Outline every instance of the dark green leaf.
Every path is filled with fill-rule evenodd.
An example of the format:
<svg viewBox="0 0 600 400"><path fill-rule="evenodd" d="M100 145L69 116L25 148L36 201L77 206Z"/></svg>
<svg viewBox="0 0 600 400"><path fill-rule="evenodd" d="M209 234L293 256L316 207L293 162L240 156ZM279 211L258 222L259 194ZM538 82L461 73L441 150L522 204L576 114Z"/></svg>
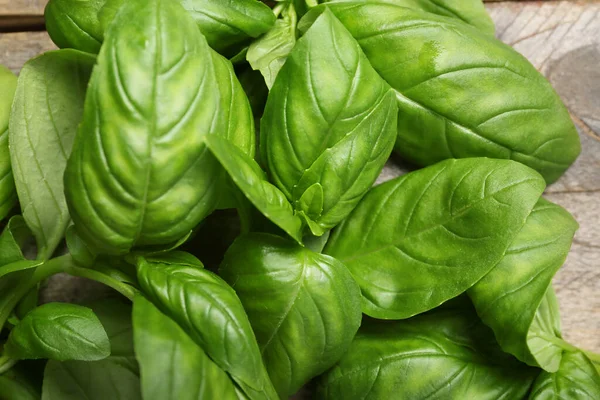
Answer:
<svg viewBox="0 0 600 400"><path fill-rule="evenodd" d="M261 359L261 355L249 322L242 305L235 293L222 279L210 272L195 266L181 265L156 261L151 261L137 257L138 279L143 292L157 306L159 310L174 320L209 357L216 365L229 374L232 379L250 399L273 399L277 397Z"/></svg>
<svg viewBox="0 0 600 400"><path fill-rule="evenodd" d="M46 6L44 16L48 33L55 44L61 48L74 48L89 53L95 54L99 52L103 39L104 31L98 18L98 13L107 0L50 0Z"/></svg>
<svg viewBox="0 0 600 400"><path fill-rule="evenodd" d="M400 398L415 400L424 399L475 399L479 400L522 399L527 393L537 371L502 353L494 341L492 332L482 325L474 312L464 308L442 308L404 321L390 322L370 321L361 329L343 359L320 380L318 399L345 399L374 400Z"/></svg>
<svg viewBox="0 0 600 400"><path fill-rule="evenodd" d="M522 56L510 47L466 24L433 14L381 2L340 2L327 5L357 40L374 68L396 91L399 106L397 151L406 159L419 165L429 165L448 158L486 157L517 160L539 171L549 183L557 180L576 158L580 151L579 137L568 111L548 81ZM302 30L315 19L315 15L308 15ZM323 10L321 5L311 12L317 14Z"/></svg>
<svg viewBox="0 0 600 400"><path fill-rule="evenodd" d="M0 65L0 87L2 87L2 96L0 96L0 220L4 218L16 203L17 199L13 176L11 167L9 150L8 145L9 137L8 130L10 113L14 95L17 85L17 79L15 75L4 66Z"/></svg>
<svg viewBox="0 0 600 400"><path fill-rule="evenodd" d="M133 314L136 352L140 365L142 391L144 400L157 400L174 399L181 400L224 399L238 399L235 387L227 374L217 366L195 342L172 320L161 312L151 303L142 296L137 296L134 301L134 309Z"/></svg>
<svg viewBox="0 0 600 400"><path fill-rule="evenodd" d="M242 302L255 333L270 377L281 398L286 398L295 393L312 378L324 372L342 357L359 327L362 315L360 289L343 264L331 257L313 252L285 239L269 234L251 234L237 239L227 252L219 272L224 279L231 284Z"/></svg>
<svg viewBox="0 0 600 400"><path fill-rule="evenodd" d="M92 361L103 359L110 355L110 344L106 333L101 323L91 309L73 304L63 303L48 303L36 308L27 314L21 322L12 329L4 348L5 354L14 359L38 359L43 358L61 361L73 360Z"/></svg>
<svg viewBox="0 0 600 400"><path fill-rule="evenodd" d="M522 229L507 250L500 263L468 292L481 319L494 330L497 339L503 349L529 365L538 366L550 372L557 372L563 351L557 303L551 286L551 281L556 272L564 263L578 224L566 210L544 199L540 199L531 213Z"/></svg>
<svg viewBox="0 0 600 400"><path fill-rule="evenodd" d="M268 88L272 87L276 77L296 43L296 31L297 17L294 7L291 3L281 12L281 17L276 20L273 27L264 35L251 43L248 49L246 57L252 68L261 72Z"/></svg>
<svg viewBox="0 0 600 400"><path fill-rule="evenodd" d="M26 63L20 74L11 116L9 136L11 151L11 158L17 190L24 218L35 236L38 247L38 258L45 260L51 257L58 244L62 239L70 219L64 195L63 174L71 151L77 128L82 118L85 93L95 59L92 55L68 49L49 52Z"/></svg>
<svg viewBox="0 0 600 400"><path fill-rule="evenodd" d="M131 306L115 299L107 299L90 304L90 308L94 311L102 323L110 340L111 350L111 356L103 360L90 362L80 361L69 361L63 362L49 361L45 371L42 400L138 400L142 399L140 391L139 371L134 352L131 316Z"/></svg>
<svg viewBox="0 0 600 400"><path fill-rule="evenodd" d="M93 74L87 96L84 116L65 175L67 201L77 230L83 239L101 252L124 255L134 246L156 246L176 242L217 206L222 179L218 163L206 148L204 141L207 135L216 134L225 137L249 154L254 154L254 129L250 107L229 62L210 49L189 15L177 2L156 0L132 0L122 7L108 31Z"/></svg>
<svg viewBox="0 0 600 400"><path fill-rule="evenodd" d="M401 319L429 310L469 289L498 263L520 230L544 189L545 185L541 176L531 169L513 161L480 158L476 159L448 160L398 178L374 188L347 219L334 231L324 251L345 264L361 287L363 298L363 312L371 316L384 319Z"/></svg>
<svg viewBox="0 0 600 400"><path fill-rule="evenodd" d="M298 212L305 216L313 234L318 236L335 226L347 216L373 184L391 153L396 136L396 124L397 108L393 92L372 67L355 40L339 21L327 9L298 42L278 76L270 92L261 124L261 154L275 183L285 194Z"/></svg>
<svg viewBox="0 0 600 400"><path fill-rule="evenodd" d="M597 399L600 398L600 376L593 364L582 352L565 352L560 363L560 367L556 373L550 373L543 371L538 377L534 383L529 398L531 400L554 400L558 399L579 400Z"/></svg>
<svg viewBox="0 0 600 400"><path fill-rule="evenodd" d="M29 380L30 371L20 369L13 367L13 368L0 376L0 400L40 400L40 390L30 378Z"/></svg>
<svg viewBox="0 0 600 400"><path fill-rule="evenodd" d="M206 141L209 148L238 187L259 211L293 238L300 243L302 239L302 220L297 216L283 193L268 181L265 173L254 160L228 141L216 136L209 136Z"/></svg>

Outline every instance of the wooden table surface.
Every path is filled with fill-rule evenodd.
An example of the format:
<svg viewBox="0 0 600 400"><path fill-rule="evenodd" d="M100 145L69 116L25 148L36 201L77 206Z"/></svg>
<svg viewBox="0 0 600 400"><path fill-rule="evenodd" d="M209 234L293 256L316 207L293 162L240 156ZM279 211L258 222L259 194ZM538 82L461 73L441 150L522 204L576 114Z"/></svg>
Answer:
<svg viewBox="0 0 600 400"><path fill-rule="evenodd" d="M592 1L527 1L493 2L486 5L497 26L497 36L527 57L552 83L569 109L580 134L583 150L579 159L558 182L547 188L546 197L568 209L579 221L580 227L565 265L555 277L554 283L560 304L564 337L574 345L591 351L600 352L600 204L600 100L600 0ZM41 53L55 48L45 32L0 33L0 62L17 73L26 60ZM0 0L0 18L14 18L18 15L41 16L46 0ZM389 162L379 181L387 180L401 172L402 168ZM57 282L61 289L66 287Z"/></svg>

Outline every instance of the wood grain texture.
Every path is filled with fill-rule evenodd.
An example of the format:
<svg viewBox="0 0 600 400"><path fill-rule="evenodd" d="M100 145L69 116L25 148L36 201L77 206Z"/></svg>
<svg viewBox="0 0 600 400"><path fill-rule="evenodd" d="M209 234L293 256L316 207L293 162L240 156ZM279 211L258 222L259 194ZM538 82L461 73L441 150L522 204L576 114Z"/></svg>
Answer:
<svg viewBox="0 0 600 400"><path fill-rule="evenodd" d="M0 15L43 15L45 5L48 3L48 0L0 0Z"/></svg>
<svg viewBox="0 0 600 400"><path fill-rule="evenodd" d="M26 61L34 57L47 51L57 49L46 32L21 32L19 33L0 33L0 64L5 65L15 73L18 73Z"/></svg>

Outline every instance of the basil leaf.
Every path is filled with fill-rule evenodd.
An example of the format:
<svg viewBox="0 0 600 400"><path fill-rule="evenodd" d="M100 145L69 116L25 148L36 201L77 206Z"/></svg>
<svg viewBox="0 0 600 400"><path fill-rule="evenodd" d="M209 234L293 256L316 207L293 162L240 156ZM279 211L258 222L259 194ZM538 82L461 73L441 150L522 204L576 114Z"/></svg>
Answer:
<svg viewBox="0 0 600 400"><path fill-rule="evenodd" d="M142 392L144 400L154 400L175 399L179 400L196 399L237 399L235 387L227 374L216 365L196 343L172 320L161 312L151 303L140 295L134 299L134 309L133 313L136 353L140 363Z"/></svg>
<svg viewBox="0 0 600 400"><path fill-rule="evenodd" d="M327 9L298 42L278 76L269 94L261 124L261 152L274 183L284 192L298 213L306 219L313 234L319 236L339 223L348 215L376 180L392 150L396 135L396 122L397 110L393 93L372 67L356 42L340 22Z"/></svg>
<svg viewBox="0 0 600 400"><path fill-rule="evenodd" d="M64 235L70 219L64 196L63 174L83 112L84 97L95 58L90 55L74 50L60 50L47 53L26 63L20 73L10 121L9 139L11 151L10 153L17 190L24 218L35 236L38 247L38 258L44 260L49 259Z"/></svg>
<svg viewBox="0 0 600 400"><path fill-rule="evenodd" d="M254 330L264 361L272 381L281 398L286 398L295 393L312 378L324 372L339 360L348 348L362 320L360 289L343 264L331 257L313 252L285 239L269 234L251 234L238 238L227 252L219 271L220 275L233 286L242 303Z"/></svg>
<svg viewBox="0 0 600 400"><path fill-rule="evenodd" d="M17 77L9 70L0 64L0 85L3 89L3 94L0 98L0 219L4 219L16 203L17 199L13 176L11 167L9 150L8 145L8 136L9 118L17 83Z"/></svg>
<svg viewBox="0 0 600 400"><path fill-rule="evenodd" d="M95 54L99 52L103 39L104 31L98 18L98 13L105 3L105 0L49 0L44 13L46 28L53 42L60 48L74 48L89 53Z"/></svg>
<svg viewBox="0 0 600 400"><path fill-rule="evenodd" d="M290 3L283 11L280 18L276 20L273 27L265 34L252 42L249 46L246 56L247 60L254 70L259 70L263 76L266 84L269 89L272 87L276 77L296 43L296 34L297 16L293 4Z"/></svg>
<svg viewBox="0 0 600 400"><path fill-rule="evenodd" d="M42 400L78 400L82 399L97 400L113 399L118 400L141 400L139 371L134 352L131 317L131 306L114 299L105 299L89 305L100 320L110 340L111 354L108 358L102 360L89 362L81 361L72 361L60 362L52 360L47 363L44 375Z"/></svg>
<svg viewBox="0 0 600 400"><path fill-rule="evenodd" d="M560 342L560 325L556 300L550 286L552 278L565 261L578 224L566 210L544 199L540 199L528 217L525 224L505 253L504 257L487 275L471 288L468 292L481 319L494 330L497 339L502 348L529 365L538 366L550 372L556 372L559 367L562 354L564 349Z"/></svg>
<svg viewBox="0 0 600 400"><path fill-rule="evenodd" d="M224 1L204 0L179 0L179 2L193 19L199 29L205 37L211 47L220 53L228 56L232 56L242 49L249 39L257 37L270 30L275 21L275 16L269 7L260 1L254 0L228 0ZM107 0L105 5L100 12L99 18L103 27L106 28L115 17L121 6L127 2L123 0Z"/></svg>
<svg viewBox="0 0 600 400"><path fill-rule="evenodd" d="M510 160L474 159L448 160L403 176L378 186L371 190L355 210L333 233L324 251L345 264L361 287L363 298L363 312L376 318L389 319L407 318L433 308L469 289L495 266L520 230L544 189L544 182L540 175L524 165Z"/></svg>
<svg viewBox="0 0 600 400"><path fill-rule="evenodd" d="M176 242L217 206L223 178L218 163L206 148L204 140L207 135L217 134L227 138L251 155L254 151L254 135L251 109L229 62L212 51L186 11L176 2L134 0L124 5L108 31L93 74L86 100L84 116L65 175L66 197L78 234L98 252L113 254L126 254L132 247L165 245Z"/></svg>
<svg viewBox="0 0 600 400"><path fill-rule="evenodd" d="M567 352L563 355L560 367L556 373L551 373L543 371L538 377L534 383L529 396L529 400L541 400L562 399L579 400L600 398L600 376L591 361L581 352Z"/></svg>
<svg viewBox="0 0 600 400"><path fill-rule="evenodd" d="M516 160L529 166L542 174L548 183L556 181L578 156L581 147L578 134L566 108L550 84L527 60L508 45L459 21L387 3L358 2L328 3L327 8L335 14L356 39L377 72L395 89L399 107L396 149L404 159L419 165L426 166L448 158L486 157ZM320 6L312 10L300 28L305 29L324 8Z"/></svg>
<svg viewBox="0 0 600 400"><path fill-rule="evenodd" d="M211 136L205 141L211 151L225 169L233 181L258 210L298 242L302 242L302 220L297 216L283 193L268 181L265 173L254 160L228 141L216 136Z"/></svg>
<svg viewBox="0 0 600 400"><path fill-rule="evenodd" d="M45 358L61 361L72 360L93 361L103 359L110 355L110 344L106 333L99 320L89 308L67 303L48 303L36 308L27 314L21 322L12 329L3 351L12 359L36 359Z"/></svg>
<svg viewBox="0 0 600 400"><path fill-rule="evenodd" d="M464 0L460 1L446 0L362 0L366 2L383 3L388 3L403 7L424 11L442 16L454 18L477 28L482 32L493 36L495 32L494 22L485 9L484 4L481 0ZM346 0L330 0L330 2L338 2Z"/></svg>
<svg viewBox="0 0 600 400"><path fill-rule="evenodd" d="M7 400L40 400L40 392L38 387L29 379L31 376L31 372L24 369L19 369L18 367L14 367L0 375L0 399Z"/></svg>
<svg viewBox="0 0 600 400"><path fill-rule="evenodd" d="M319 384L318 399L381 399L396 398L400 392L404 399L476 399L481 400L520 399L525 397L538 370L519 364L515 359L505 356L494 342L492 332L482 325L473 311L458 308L436 310L404 321L389 322L370 321L360 329L349 350L338 364L321 378Z"/></svg>
<svg viewBox="0 0 600 400"><path fill-rule="evenodd" d="M262 362L252 329L240 301L233 290L221 279L212 273L201 268L149 260L137 257L138 279L143 292L161 311L178 323L190 337L211 359L219 367L226 372L249 399L273 399L277 397Z"/></svg>

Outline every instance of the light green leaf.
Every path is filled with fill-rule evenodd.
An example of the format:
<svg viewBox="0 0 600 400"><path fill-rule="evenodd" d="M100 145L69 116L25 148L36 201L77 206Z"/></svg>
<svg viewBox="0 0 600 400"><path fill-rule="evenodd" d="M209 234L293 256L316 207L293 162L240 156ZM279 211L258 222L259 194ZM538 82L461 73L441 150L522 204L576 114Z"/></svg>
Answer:
<svg viewBox="0 0 600 400"><path fill-rule="evenodd" d="M363 312L373 317L385 319L404 319L433 308L469 289L497 264L522 227L545 187L543 178L532 169L513 161L480 158L476 159L448 160L390 181L372 189L355 210L333 233L324 251L345 264L361 287L363 298Z"/></svg>
<svg viewBox="0 0 600 400"><path fill-rule="evenodd" d="M358 42L372 65L396 92L399 109L398 120L398 138L395 148L404 159L424 167L449 158L485 157L514 160L525 164L541 173L548 183L556 181L579 155L581 147L579 137L568 111L548 81L528 60L506 44L460 21L388 3L348 1L323 5L312 10L300 24L303 30L326 8L335 14Z"/></svg>
<svg viewBox="0 0 600 400"><path fill-rule="evenodd" d="M484 323L491 327L503 349L529 365L538 366L550 372L556 372L559 368L564 347L562 345L557 303L551 286L551 281L556 272L563 264L569 251L574 234L578 227L577 222L566 210L544 199L540 199L528 217L526 223L507 250L501 261L482 279L468 291L478 313Z"/></svg>
<svg viewBox="0 0 600 400"><path fill-rule="evenodd" d="M528 399L533 400L553 400L558 399L581 400L595 399L600 398L600 376L593 364L582 352L567 352L563 355L560 367L556 373L542 372L535 381Z"/></svg>
<svg viewBox="0 0 600 400"><path fill-rule="evenodd" d="M110 344L106 333L101 323L91 309L73 304L63 303L48 303L36 308L27 314L21 322L12 329L4 348L5 354L14 359L39 359L43 358L61 361L73 360L92 361L103 359L110 355Z"/></svg>
<svg viewBox="0 0 600 400"><path fill-rule="evenodd" d="M133 316L136 352L140 365L142 392L144 400L157 400L174 399L181 400L224 399L238 399L234 385L227 374L217 366L195 342L172 320L161 312L151 303L142 296L137 296L134 300L134 309Z"/></svg>
<svg viewBox="0 0 600 400"><path fill-rule="evenodd" d="M0 85L3 93L0 99L0 220L3 219L14 206L17 200L15 187L8 144L9 138L8 130L10 113L13 100L17 85L17 77L9 70L0 64Z"/></svg>
<svg viewBox="0 0 600 400"><path fill-rule="evenodd" d="M251 43L247 53L246 58L254 70L259 70L263 76L266 84L269 89L272 87L276 77L296 43L296 32L297 18L294 6L290 3L283 11L280 18L276 20L273 27L265 34Z"/></svg>
<svg viewBox="0 0 600 400"><path fill-rule="evenodd" d="M416 400L476 399L480 400L521 399L525 397L538 371L518 362L513 358L503 353L494 341L492 332L480 322L472 310L461 308L442 308L404 321L390 322L370 320L360 330L349 350L337 365L324 375L319 382L317 398L330 400L347 399L371 400L401 398Z"/></svg>
<svg viewBox="0 0 600 400"><path fill-rule="evenodd" d="M58 244L62 239L70 219L64 195L63 175L75 136L77 127L82 117L85 93L95 59L93 56L74 50L60 50L47 53L26 63L20 74L10 121L9 136L11 158L17 190L24 218L35 236L38 247L38 258L44 260L51 257Z"/></svg>
<svg viewBox="0 0 600 400"><path fill-rule="evenodd" d="M242 305L235 293L222 279L210 272L195 266L181 265L149 260L137 257L138 279L143 292L159 310L174 320L209 357L217 366L227 373L249 399L275 399L277 396L267 374L251 327Z"/></svg>
<svg viewBox="0 0 600 400"><path fill-rule="evenodd" d="M216 136L209 136L207 140L207 144L212 153L219 161L234 182L255 207L270 220L282 229L300 244L302 240L302 220L294 212L290 204L282 192L268 181L265 173L254 160L228 141Z"/></svg>
<svg viewBox="0 0 600 400"><path fill-rule="evenodd" d="M251 234L237 239L227 252L219 271L220 275L230 283L242 302L254 331L270 377L281 398L287 398L295 393L312 378L322 373L336 363L346 351L360 325L362 316L360 290L343 264L331 257L313 252L285 239L269 234Z"/></svg>
<svg viewBox="0 0 600 400"><path fill-rule="evenodd" d="M88 91L84 116L65 175L67 201L79 235L101 253L125 254L135 247L164 245L175 242L185 235L217 206L223 179L218 163L206 148L205 136L215 134L225 137L249 154L254 154L254 128L250 107L228 61L211 50L189 15L177 2L158 0L132 0L123 6L107 32Z"/></svg>

